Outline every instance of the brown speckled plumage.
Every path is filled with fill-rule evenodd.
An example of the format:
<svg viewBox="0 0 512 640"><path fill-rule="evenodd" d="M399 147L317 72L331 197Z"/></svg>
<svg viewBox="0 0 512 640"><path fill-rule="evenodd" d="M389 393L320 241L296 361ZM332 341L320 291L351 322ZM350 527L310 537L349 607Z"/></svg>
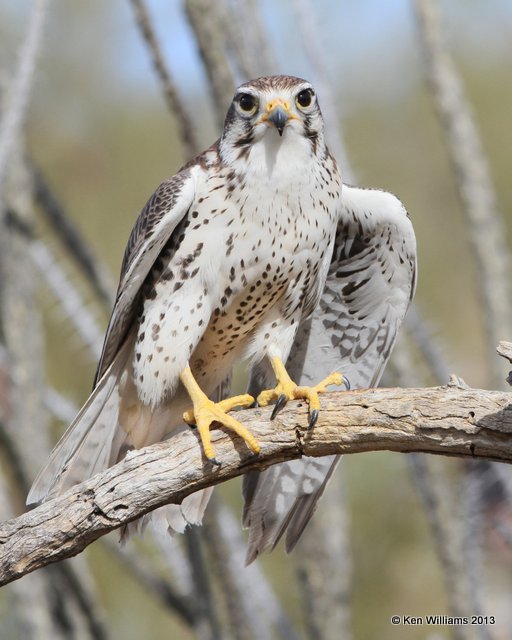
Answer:
<svg viewBox="0 0 512 640"><path fill-rule="evenodd" d="M34 502L61 491L120 459L130 450L171 436L184 427L182 415L190 402L179 376L188 365L203 391L211 395L229 374L234 363L245 358L253 364L252 388L268 384L269 356L285 361L290 353L299 378L307 358L302 356L317 336L304 334L308 316L315 322L321 308L319 351L327 346L339 356L333 369L357 360L366 374L360 380L374 381L388 355L412 292L415 263L414 236L400 203L389 194L368 197L360 190L343 187L336 162L325 146L322 117L311 84L291 76L261 77L239 87L227 114L222 137L156 190L137 219L124 254L117 298L107 332L93 393L35 482L28 500ZM245 524L251 528L250 559L276 541L293 518L288 511L281 512L282 499L278 470L247 478ZM196 494L153 515L161 527L182 531L187 523L200 522L208 495ZM297 481L297 493L307 490L307 509L298 511L288 547L293 547L325 484L325 474ZM350 207L344 202L345 189L354 197ZM286 499L297 510L292 493ZM387 312L391 300L397 312ZM288 467L282 467L283 473L292 474Z"/></svg>

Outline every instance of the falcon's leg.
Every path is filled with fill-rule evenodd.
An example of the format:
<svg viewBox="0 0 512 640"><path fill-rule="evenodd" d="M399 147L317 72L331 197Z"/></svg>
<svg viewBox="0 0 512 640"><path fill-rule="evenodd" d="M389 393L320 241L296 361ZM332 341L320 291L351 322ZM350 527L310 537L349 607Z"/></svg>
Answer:
<svg viewBox="0 0 512 640"><path fill-rule="evenodd" d="M253 435L239 422L226 413L237 406L248 407L254 403L254 399L248 394L241 395L226 399L216 403L209 399L205 393L201 390L188 365L180 374L181 381L185 387L193 403L193 408L182 415L186 423L196 425L200 436L206 458L214 464L219 464L215 458L215 452L211 444L210 433L210 427L213 422L218 422L232 430L245 441L253 453L258 454L261 448Z"/></svg>
<svg viewBox="0 0 512 640"><path fill-rule="evenodd" d="M269 358L277 380L277 385L274 389L262 391L258 396L257 401L260 406L266 406L275 400L277 401L271 417L272 420L278 412L287 401L291 399L304 399L308 401L310 418L309 423L309 427L313 427L317 420L320 407L318 394L326 391L329 385L335 385L348 384L348 382L342 374L337 372L332 373L315 386L299 386L292 381L282 361L278 356Z"/></svg>

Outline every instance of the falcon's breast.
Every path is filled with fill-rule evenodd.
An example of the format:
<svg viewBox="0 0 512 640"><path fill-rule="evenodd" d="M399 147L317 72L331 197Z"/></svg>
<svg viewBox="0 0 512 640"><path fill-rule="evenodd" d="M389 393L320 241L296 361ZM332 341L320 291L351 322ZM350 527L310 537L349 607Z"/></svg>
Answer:
<svg viewBox="0 0 512 640"><path fill-rule="evenodd" d="M145 282L134 360L134 378L143 397L148 375L155 370L155 360L159 360L157 385L162 395L187 360L203 387L215 386L237 357L263 357L264 340L255 340L256 333L271 311L286 319L311 313L318 302L329 266L336 227L341 182L335 161L329 156L316 158L307 144L308 172L298 166L304 153L292 138L288 150L284 139L278 148L265 149L265 141L252 147L246 162L224 166L218 152L210 150L210 161L197 172L194 202L164 248ZM180 344L179 353L169 353L168 344Z"/></svg>

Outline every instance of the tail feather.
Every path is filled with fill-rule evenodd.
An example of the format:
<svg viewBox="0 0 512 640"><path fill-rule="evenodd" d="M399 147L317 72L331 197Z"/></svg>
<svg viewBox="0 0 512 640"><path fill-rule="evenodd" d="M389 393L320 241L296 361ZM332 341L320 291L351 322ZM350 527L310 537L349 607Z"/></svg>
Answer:
<svg viewBox="0 0 512 640"><path fill-rule="evenodd" d="M126 363L127 349L125 347L99 381L93 392L52 452L48 461L36 478L27 497L27 504L36 504L69 488L108 466L111 458L111 446L118 423L119 411L119 382Z"/></svg>
<svg viewBox="0 0 512 640"><path fill-rule="evenodd" d="M141 534L149 523L154 531L163 537L177 533L184 533L185 529L190 525L201 525L205 510L214 488L212 486L185 497L181 504L170 504L155 510L139 519L124 526L121 531L121 541L125 542L128 537L135 534Z"/></svg>
<svg viewBox="0 0 512 640"><path fill-rule="evenodd" d="M128 339L118 353L115 359L99 381L86 403L52 452L48 461L35 480L27 498L27 504L36 504L61 493L123 459L128 451L152 444L176 433L182 427L182 413L189 403L188 396L177 394L170 403L154 409L140 403L133 382L130 357L134 340ZM122 540L133 533L141 533L150 521L155 529L163 534L183 533L187 526L201 524L204 512L213 489L209 488L188 496L178 505L167 505L124 527L121 533Z"/></svg>
<svg viewBox="0 0 512 640"><path fill-rule="evenodd" d="M246 564L252 563L259 554L267 548L274 549L285 532L286 536L285 548L288 553L294 548L304 529L316 509L319 500L340 459L340 456L327 456L322 458L314 458L306 457L272 466L264 472L251 472L244 476L243 490L244 502L243 527L249 529L249 534Z"/></svg>
<svg viewBox="0 0 512 640"><path fill-rule="evenodd" d="M290 518L287 526L285 542L285 548L287 553L291 552L297 543L305 528L315 512L319 501L323 494L327 485L331 478L341 459L341 456L327 456L319 462L316 458L311 459L307 457L303 458L306 468L304 475L304 484L308 485L308 477L314 469L315 482L318 482L318 475L323 475L324 479L320 486L312 486L309 491L305 491L302 495L298 496L290 512Z"/></svg>

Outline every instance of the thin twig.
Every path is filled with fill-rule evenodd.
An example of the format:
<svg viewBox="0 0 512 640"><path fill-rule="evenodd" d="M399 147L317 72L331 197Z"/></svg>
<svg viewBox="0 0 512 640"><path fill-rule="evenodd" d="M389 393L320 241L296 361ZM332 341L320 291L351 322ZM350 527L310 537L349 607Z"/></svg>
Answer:
<svg viewBox="0 0 512 640"><path fill-rule="evenodd" d="M20 169L19 151L22 126L25 119L47 5L45 0L34 2L26 38L20 53L18 67L1 111L0 132L0 305L1 312L0 335L5 340L8 352L8 405L2 426L3 444L9 447L15 459L16 480L22 484L26 473L34 459L33 454L27 461L18 456L21 439L32 443L34 439L25 437L34 417L29 413L37 406L40 368L40 338L37 314L31 315L31 309L25 307L31 274L24 260L23 252L16 254L16 250L20 248L20 243L13 247L5 224L4 211L8 202L7 187L19 181ZM21 588L16 585L12 587L14 609L18 613L19 623L17 629L26 639L41 640L50 637L58 639L62 637L45 603L50 585L42 573L33 577ZM34 368L27 367L26 353L20 355L18 348L24 331L29 327L35 331L26 335L25 348L36 347L33 356ZM0 475L0 509L3 518L12 510L4 478ZM17 273L19 268L21 295L17 295L13 282L13 274ZM29 454L38 449L39 442L45 433L41 424L41 437L36 436L35 449L30 448ZM24 321L15 327L20 316ZM22 194L16 199L26 201ZM16 257L21 260L21 264L15 264ZM38 416L43 422L42 411ZM28 417L29 425L23 420Z"/></svg>
<svg viewBox="0 0 512 640"><path fill-rule="evenodd" d="M234 582L232 574L229 569L228 560L230 550L220 531L217 514L218 506L216 498L214 494L209 502L208 509L203 520L202 539L208 552L210 574L214 577L219 587L218 591L221 595L227 619L227 626L229 630L229 635L235 640L250 640L253 636L250 628L245 619L244 612L241 606L241 598Z"/></svg>
<svg viewBox="0 0 512 640"><path fill-rule="evenodd" d="M505 238L505 230L499 211L487 161L470 105L465 95L464 85L443 39L439 8L436 0L416 0L415 4L430 86L437 112L444 130L459 192L476 263L478 289L486 331L487 347L493 386L500 387L504 384L501 366L494 356L494 346L501 337L507 334L512 318L512 305L509 281L510 257ZM454 586L462 596L481 606L482 574L480 554L475 552L475 541L482 526L482 513L469 498L463 504L467 510L462 520L465 526L471 523L471 534L466 534L454 523L451 537L458 540L457 549L453 549L454 540L444 540L451 564L443 564L445 577L448 581L453 568L461 578ZM481 637L485 637L485 629L479 631ZM471 563L466 563L471 555Z"/></svg>
<svg viewBox="0 0 512 640"><path fill-rule="evenodd" d="M309 524L300 541L297 550L299 554L297 573L302 599L302 610L308 635L311 640L329 639L338 637L347 640L351 639L350 622L351 565L348 536L348 518L345 506L345 495L339 477L337 481L332 481L319 504L317 511Z"/></svg>
<svg viewBox="0 0 512 640"><path fill-rule="evenodd" d="M472 613L465 588L466 581L458 579L464 572L461 566L462 556L458 548L458 541L451 528L452 520L442 516L447 510L443 510L441 503L444 499L444 487L441 483L439 477L429 471L428 466L428 461L425 456L413 454L407 458L412 468L418 491L423 503L425 513L428 518L437 552L441 561L446 586L445 590L450 611L452 616L466 616ZM455 640L464 640L470 638L470 630L458 625L452 629Z"/></svg>
<svg viewBox="0 0 512 640"><path fill-rule="evenodd" d="M74 403L55 389L48 387L44 390L43 401L46 408L56 419L67 424L70 424L78 413L78 409Z"/></svg>
<svg viewBox="0 0 512 640"><path fill-rule="evenodd" d="M28 106L45 19L49 2L45 0L35 0L30 16L26 37L19 54L19 62L6 99L6 106L0 121L0 211L4 199L2 195L10 156L21 132Z"/></svg>
<svg viewBox="0 0 512 640"><path fill-rule="evenodd" d="M485 461L469 461L462 478L461 488L462 500L461 509L463 517L458 519L458 532L461 542L464 570L467 577L469 596L469 609L474 615L485 616L487 609L483 595L484 575L484 564L482 560L482 543L484 522L483 517L483 491L485 484L485 467L491 469L495 466ZM487 625L475 625L475 633L480 640L491 640L492 636Z"/></svg>
<svg viewBox="0 0 512 640"><path fill-rule="evenodd" d="M58 301L67 318L71 321L84 343L96 360L100 358L103 341L103 332L94 314L92 314L75 287L71 282L64 270L51 253L49 249L42 241L35 240L29 244L29 254L38 271L43 275L46 282Z"/></svg>
<svg viewBox="0 0 512 640"><path fill-rule="evenodd" d="M404 325L409 335L410 335L421 354L430 371L434 377L434 381L440 384L446 384L450 378L451 370L448 364L441 348L437 340L432 337L429 327L427 322L420 312L417 306L414 303L408 310L405 320Z"/></svg>
<svg viewBox="0 0 512 640"><path fill-rule="evenodd" d="M434 471L427 456L420 454L414 454L408 457L410 471L426 517L439 561L440 568L445 582L449 610L452 616L476 613L468 604L473 588L478 586L478 593L481 589L482 575L478 562L479 557L475 555L474 564L470 573L467 567L467 546L468 538L474 535L474 531L469 529L466 536L459 523L460 519L467 527L468 521L460 511L460 492L452 489L453 481L446 464L437 464ZM400 340L394 353L394 364L399 366L396 370L398 384L405 385L418 383L421 379L410 358L410 351ZM442 371L442 358L440 368L435 351L429 354L431 369ZM462 389L468 388L463 381L452 376L449 384ZM411 334L416 346L424 340L418 332ZM466 628L456 632L459 639L468 638ZM473 527L479 523L474 517L469 521ZM427 354L430 350L429 341L426 340ZM471 580L472 575L476 580Z"/></svg>
<svg viewBox="0 0 512 640"><path fill-rule="evenodd" d="M312 67L314 84L320 96L322 113L326 126L325 128L329 146L341 168L344 181L350 184L354 184L355 176L346 152L346 147L339 122L339 109L335 107L336 102L333 95L327 75L328 65L324 48L321 41L321 31L318 26L314 6L310 0L293 0L292 5L298 24L300 36L300 40L304 47L309 61Z"/></svg>
<svg viewBox="0 0 512 640"><path fill-rule="evenodd" d="M194 31L202 60L209 79L219 126L223 124L226 112L231 101L235 83L234 78L227 59L222 23L221 9L218 4L209 0L185 0L185 8L187 17L191 26Z"/></svg>
<svg viewBox="0 0 512 640"><path fill-rule="evenodd" d="M49 423L47 415L43 408L42 396L45 385L45 370L43 354L43 332L42 319L36 304L37 281L31 261L26 258L30 239L14 230L8 222L11 216L5 215L1 218L3 248L1 258L4 273L1 282L2 304L0 308L0 322L8 356L9 376L12 383L11 392L11 409L9 418L4 425L12 443L12 448L19 452L18 460L26 477L33 477L39 465L41 452L50 451L47 428ZM5 202L7 213L12 205L17 207L19 221L29 226L34 214L26 172L19 146L12 150L6 183Z"/></svg>
<svg viewBox="0 0 512 640"><path fill-rule="evenodd" d="M59 640L64 639L55 626L51 613L47 606L47 591L48 585L43 572L30 576L21 583L14 583L9 586L11 599L9 615L5 616L2 622L3 633L8 629L11 615L16 625L16 636L29 640L46 640L51 637ZM9 492L4 476L0 473L0 518L6 518L12 516L12 507Z"/></svg>
<svg viewBox="0 0 512 640"><path fill-rule="evenodd" d="M223 10L222 14L224 29L231 48L232 59L240 77L240 81L245 81L258 76L277 74L277 65L273 51L263 25L261 13L261 3L253 0L223 0Z"/></svg>
<svg viewBox="0 0 512 640"><path fill-rule="evenodd" d="M16 489L24 499L29 486L29 478L33 477L40 464L40 458L50 451L47 429L43 423L45 413L41 406L45 387L41 352L40 319L35 310L34 296L36 291L33 267L24 259L32 240L29 234L17 233L11 222L16 219L20 228L31 226L20 216L14 217L10 215L5 219L11 223L6 230L11 238L7 254L2 257L17 266L8 272L12 275L4 281L5 304L3 310L3 318L6 342L9 350L8 373L13 380L13 405L12 414L8 422L8 428L0 429L2 446L9 453L6 457L16 477ZM75 611L69 606L75 601L82 615L80 619L87 625L92 637L102 640L107 637L99 606L95 600L92 588L86 585L87 572L84 566L69 567L62 565L41 577L49 598L51 593L61 601L60 611L53 616L56 627L63 616L67 616L67 623L75 627L77 622ZM13 161L9 178L16 179L20 192L28 191L22 181L26 173ZM34 418L37 414L40 424L35 428ZM46 637L58 637L58 629ZM28 206L24 215L29 219L30 212ZM28 441L32 446L26 447Z"/></svg>
<svg viewBox="0 0 512 640"><path fill-rule="evenodd" d="M67 251L68 255L78 267L90 285L94 293L105 310L110 312L114 300L115 286L107 268L94 253L70 218L45 177L42 171L31 159L27 165L31 179L34 198L52 229Z"/></svg>
<svg viewBox="0 0 512 640"><path fill-rule="evenodd" d="M292 621L283 610L278 598L266 578L257 562L245 567L246 550L239 523L235 517L225 505L220 504L215 514L220 532L230 551L226 559L232 579L235 584L240 597L245 618L253 631L253 636L259 640L269 640L274 637L273 630L281 640L298 640L298 636Z"/></svg>
<svg viewBox="0 0 512 640"><path fill-rule="evenodd" d="M196 629L197 634L201 640L221 640L222 636L222 632L217 614L217 609L214 603L213 594L209 574L205 562L200 538L197 527L192 526L186 530L184 536L185 546L188 556L194 587L194 592L196 599L196 610L197 614Z"/></svg>
<svg viewBox="0 0 512 640"><path fill-rule="evenodd" d="M36 238L32 226L12 209L8 209L5 218L6 223L9 229L17 232L27 243L26 251L30 256L38 273L43 277L59 303L64 315L71 323L95 359L100 357L103 340L103 332L95 316L89 310L87 305L81 296L78 290L70 281L64 269L52 253L50 249L43 241Z"/></svg>
<svg viewBox="0 0 512 640"><path fill-rule="evenodd" d="M96 640L105 640L108 636L105 626L103 612L96 598L93 587L90 583L87 567L82 561L79 565L64 563L50 567L46 570L51 569L50 573L41 574L33 585L25 584L27 598L32 589L38 591L43 588L47 591L54 591L61 600L65 609L70 605L70 595L75 600L92 637ZM20 450L9 433L0 422L0 445L6 453L6 458L9 462L10 470L14 474L16 490L24 497L28 491L29 483L25 469L26 465L23 459L25 452ZM53 634L46 632L39 637L44 640L49 637L56 637L57 632L54 628ZM26 612L27 618L31 619L31 608L29 607ZM0 492L2 484L2 478L0 474ZM67 615L63 610L58 614ZM42 596L37 596L40 604ZM6 517L5 512L1 516Z"/></svg>
<svg viewBox="0 0 512 640"><path fill-rule="evenodd" d="M90 634L90 637L94 640L106 640L109 636L105 622L105 615L93 587L90 583L90 576L87 565L83 562L78 566L67 562L51 567L53 574L51 578L52 583L61 591L65 600L69 600L70 596L74 599L83 617Z"/></svg>
<svg viewBox="0 0 512 640"><path fill-rule="evenodd" d="M477 267L478 292L481 300L487 340L489 361L495 388L503 385L501 366L494 356L494 348L501 337L506 336L512 322L512 306L510 286L510 258L503 221L499 212L488 163L470 105L465 95L463 83L443 39L439 8L436 0L415 0L419 28L432 95L445 133L449 151L455 170L456 181L467 222L467 226Z"/></svg>
<svg viewBox="0 0 512 640"><path fill-rule="evenodd" d="M166 564L172 575L175 583L180 585L181 592L186 597L193 597L194 586L191 572L191 568L185 553L183 541L181 536L177 536L161 535L161 533L150 529L152 541L156 548L160 551L160 555L165 558Z"/></svg>
<svg viewBox="0 0 512 640"><path fill-rule="evenodd" d="M177 615L187 626L194 627L197 622L197 612L193 600L180 594L169 581L157 575L154 569L134 547L127 547L106 538L105 543L109 553L114 555L133 577L146 593L151 593L167 608Z"/></svg>
<svg viewBox="0 0 512 640"><path fill-rule="evenodd" d="M196 135L196 131L186 109L181 100L163 56L147 10L143 0L130 0L135 13L136 21L149 53L156 73L160 81L167 106L177 120L180 137L185 157L190 160L199 150L199 145Z"/></svg>

